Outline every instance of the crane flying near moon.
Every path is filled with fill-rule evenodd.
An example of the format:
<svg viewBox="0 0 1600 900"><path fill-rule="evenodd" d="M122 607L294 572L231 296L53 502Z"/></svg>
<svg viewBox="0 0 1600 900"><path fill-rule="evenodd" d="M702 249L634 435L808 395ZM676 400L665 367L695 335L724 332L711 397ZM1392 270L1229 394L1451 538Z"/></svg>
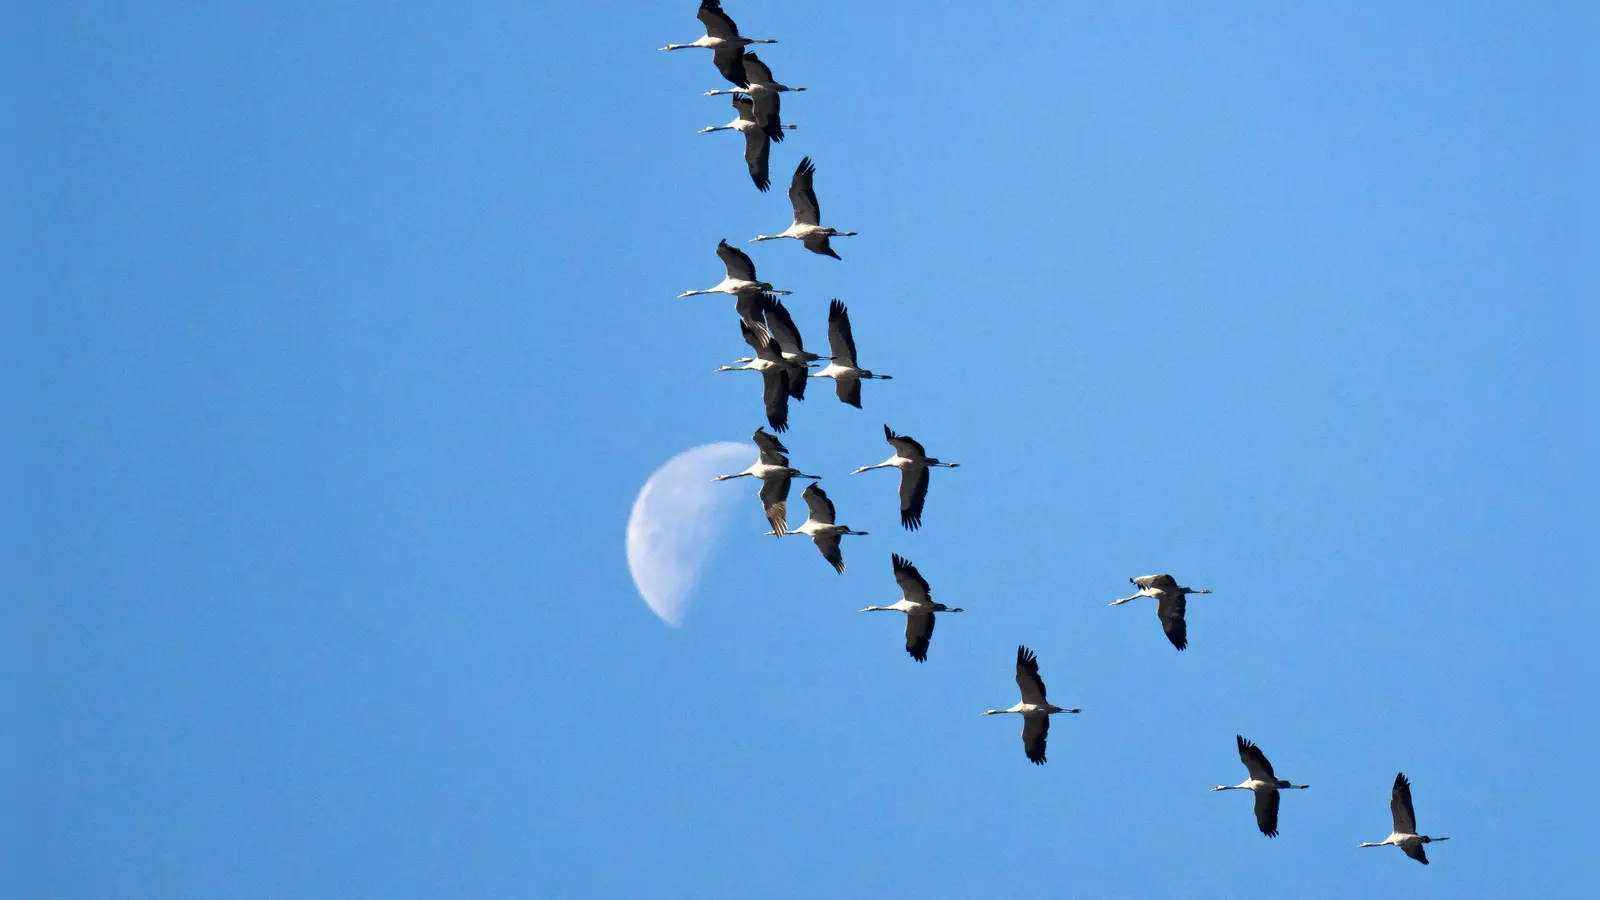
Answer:
<svg viewBox="0 0 1600 900"><path fill-rule="evenodd" d="M628 566L641 597L662 621L674 626L681 624L689 597L733 507L741 499L748 499L746 492L725 490L711 481L715 475L738 470L748 464L752 452L749 444L722 442L695 447L669 460L646 481L634 503L625 534Z"/></svg>

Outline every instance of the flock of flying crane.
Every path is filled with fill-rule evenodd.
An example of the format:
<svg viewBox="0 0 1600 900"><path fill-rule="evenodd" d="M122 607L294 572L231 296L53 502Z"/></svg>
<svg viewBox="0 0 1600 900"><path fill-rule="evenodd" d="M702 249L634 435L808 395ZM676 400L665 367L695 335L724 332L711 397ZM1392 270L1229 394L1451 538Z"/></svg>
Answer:
<svg viewBox="0 0 1600 900"><path fill-rule="evenodd" d="M788 400L803 399L808 378L833 378L839 400L860 409L862 380L891 378L860 367L846 306L836 298L830 302L828 325L829 358L805 350L794 320L778 296L790 293L758 279L751 257L722 240L715 250L725 266L725 279L709 289L686 291L678 297L711 294L733 295L742 337L755 353L716 370L761 372L766 418L774 433L787 431ZM769 67L746 48L753 44L774 44L777 40L745 38L717 0L702 0L697 15L707 34L688 44L670 44L661 50L711 48L716 69L734 87L704 92L707 96L729 94L738 116L727 125L703 128L700 133L736 129L745 139L744 158L752 181L763 193L770 188L769 165L771 145L797 126L781 123L780 94L805 89L776 82ZM776 435L759 427L752 437L759 450L759 460L741 472L718 476L716 482L749 476L761 480L760 500L774 536L796 533L809 536L837 573L845 570L840 544L842 536L867 534L836 523L835 506L816 482L821 478L790 466L787 448ZM1036 655L1025 646L1017 647L1015 677L1022 699L1010 708L985 710L981 715L1018 714L1023 717L1022 741L1027 760L1043 766L1051 714L1081 712L1049 704ZM937 613L964 611L932 600L930 586L908 559L892 554L893 574L904 596L894 604L861 610L902 612L906 616L905 645L909 656L925 662ZM922 444L885 426L884 433L895 454L882 463L860 467L850 474L891 466L900 470L901 525L908 530L920 529L931 468L959 466L927 455ZM820 225L820 209L814 189L815 166L807 156L797 166L789 190L794 222L777 235L759 235L752 242L792 238L816 254L839 258L829 239L856 234ZM1236 735L1237 752L1250 777L1235 785L1219 785L1211 790L1252 790L1257 828L1268 837L1277 837L1280 791L1309 787L1278 778L1260 747ZM1186 596L1212 592L1179 585L1170 574L1131 577L1137 592L1111 602L1112 607L1143 597L1154 598L1164 633L1178 651L1187 648ZM1381 842L1361 842L1360 847L1398 846L1409 857L1427 865L1425 844L1449 839L1418 834L1408 777L1399 773L1391 789L1392 833ZM808 519L796 529L787 528L787 497L794 478L813 480L801 494L808 507Z"/></svg>

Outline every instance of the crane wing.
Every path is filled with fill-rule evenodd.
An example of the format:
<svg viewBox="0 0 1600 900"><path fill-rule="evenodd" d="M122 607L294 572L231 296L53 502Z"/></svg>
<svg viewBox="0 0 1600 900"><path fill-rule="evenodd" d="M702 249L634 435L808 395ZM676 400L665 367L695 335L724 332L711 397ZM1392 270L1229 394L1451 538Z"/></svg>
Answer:
<svg viewBox="0 0 1600 900"><path fill-rule="evenodd" d="M768 191L770 187L769 162L771 142L766 134L758 128L744 130L745 144L744 156L749 173L755 186L762 192Z"/></svg>
<svg viewBox="0 0 1600 900"><path fill-rule="evenodd" d="M756 274L753 262L749 256L723 239L719 243L716 253L724 263L727 277L748 281L756 281Z"/></svg>
<svg viewBox="0 0 1600 900"><path fill-rule="evenodd" d="M884 430L886 439L896 450L901 456L912 459L926 458L925 450L919 442L907 436L895 434L886 424Z"/></svg>
<svg viewBox="0 0 1600 900"><path fill-rule="evenodd" d="M1258 827L1263 834L1269 837L1276 837L1278 833L1278 818L1281 795L1278 790L1254 791L1255 796L1254 809Z"/></svg>
<svg viewBox="0 0 1600 900"><path fill-rule="evenodd" d="M835 507L824 491L814 482L802 492L802 499L807 503L809 519L825 524L835 524Z"/></svg>
<svg viewBox="0 0 1600 900"><path fill-rule="evenodd" d="M1016 670L1016 680L1024 703L1038 706L1046 704L1046 687L1039 675L1038 661L1035 654L1024 646L1019 646L1017 651Z"/></svg>
<svg viewBox="0 0 1600 900"><path fill-rule="evenodd" d="M840 544L841 537L838 533L816 534L813 539L823 556L834 568L841 575L845 570Z"/></svg>
<svg viewBox="0 0 1600 900"><path fill-rule="evenodd" d="M795 223L815 226L820 224L820 210L814 189L815 163L808 157L804 157L800 162L793 176L788 194L792 205Z"/></svg>
<svg viewBox="0 0 1600 900"><path fill-rule="evenodd" d="M786 361L786 367L789 371L789 391L792 398L799 400L804 400L805 391L808 383L808 374L809 370L806 364L802 362Z"/></svg>
<svg viewBox="0 0 1600 900"><path fill-rule="evenodd" d="M741 46L730 44L723 44L714 49L713 62L719 73L729 82L736 87L743 88L747 86L748 80Z"/></svg>
<svg viewBox="0 0 1600 900"><path fill-rule="evenodd" d="M1240 758L1254 780L1269 782L1275 784L1278 780L1273 771L1272 766L1260 748L1252 742L1236 734L1236 742Z"/></svg>
<svg viewBox="0 0 1600 900"><path fill-rule="evenodd" d="M861 409L861 379L853 376L838 376L834 379L836 392L841 401L856 408Z"/></svg>
<svg viewBox="0 0 1600 900"><path fill-rule="evenodd" d="M702 0L696 16L705 28L708 36L724 40L730 40L738 37L738 29L736 23L722 10L720 0Z"/></svg>
<svg viewBox="0 0 1600 900"><path fill-rule="evenodd" d="M1050 720L1046 714L1037 716L1025 716L1022 736L1026 757L1036 765L1042 765L1046 763L1046 746Z"/></svg>
<svg viewBox="0 0 1600 900"><path fill-rule="evenodd" d="M736 312L742 323L748 323L760 329L765 329L765 315L763 305L762 294L745 294L736 296L735 306Z"/></svg>
<svg viewBox="0 0 1600 900"><path fill-rule="evenodd" d="M842 259L831 246L830 237L824 233L803 238L802 243L810 252L840 260Z"/></svg>
<svg viewBox="0 0 1600 900"><path fill-rule="evenodd" d="M787 515L786 499L789 487L789 477L785 477L763 480L760 496L764 514L778 536L782 536L788 532L786 523Z"/></svg>
<svg viewBox="0 0 1600 900"><path fill-rule="evenodd" d="M1393 831L1400 834L1417 834L1415 817L1409 781L1401 772L1396 778L1391 793L1391 809L1393 824ZM1421 857L1413 857L1425 862Z"/></svg>
<svg viewBox="0 0 1600 900"><path fill-rule="evenodd" d="M1183 650L1187 647L1186 608L1186 596L1175 592L1158 594L1157 613L1166 636L1176 649Z"/></svg>
<svg viewBox="0 0 1600 900"><path fill-rule="evenodd" d="M905 529L914 531L921 527L922 514L928 490L930 471L927 467L920 466L901 470L900 494L901 522Z"/></svg>
<svg viewBox="0 0 1600 900"><path fill-rule="evenodd" d="M770 338L764 327L747 318L741 317L740 322L741 336L747 344L758 356L770 345Z"/></svg>
<svg viewBox="0 0 1600 900"><path fill-rule="evenodd" d="M1141 588L1152 588L1163 591L1170 591L1178 587L1174 578L1169 574L1162 574L1158 575L1144 575L1130 580Z"/></svg>
<svg viewBox="0 0 1600 900"><path fill-rule="evenodd" d="M780 142L784 140L784 131L781 119L781 101L779 93L772 91L761 91L753 95L752 117L765 135L773 142Z"/></svg>
<svg viewBox="0 0 1600 900"><path fill-rule="evenodd" d="M925 662L935 624L935 615L930 611L909 611L907 615L905 635L907 653L918 662Z"/></svg>
<svg viewBox="0 0 1600 900"><path fill-rule="evenodd" d="M772 367L762 371L763 381L763 399L768 423L775 431L780 433L787 430L788 410L788 391L789 373L784 368Z"/></svg>
<svg viewBox="0 0 1600 900"><path fill-rule="evenodd" d="M919 604L931 604L931 591L929 585L910 561L896 554L892 554L892 563L894 576L903 593L905 600Z"/></svg>
<svg viewBox="0 0 1600 900"><path fill-rule="evenodd" d="M784 354L804 355L803 339L791 314L781 300L772 295L771 303L765 307L766 323Z"/></svg>
<svg viewBox="0 0 1600 900"><path fill-rule="evenodd" d="M770 68L753 52L744 52L743 57L744 67L751 83L764 84L775 84Z"/></svg>
<svg viewBox="0 0 1600 900"><path fill-rule="evenodd" d="M751 440L764 452L770 451L781 453L789 452L787 447L774 435L759 427L753 434Z"/></svg>
<svg viewBox="0 0 1600 900"><path fill-rule="evenodd" d="M856 367L856 356L857 352L847 308L843 302L837 299L831 299L829 307L828 330L828 341L832 358L835 363L852 368Z"/></svg>

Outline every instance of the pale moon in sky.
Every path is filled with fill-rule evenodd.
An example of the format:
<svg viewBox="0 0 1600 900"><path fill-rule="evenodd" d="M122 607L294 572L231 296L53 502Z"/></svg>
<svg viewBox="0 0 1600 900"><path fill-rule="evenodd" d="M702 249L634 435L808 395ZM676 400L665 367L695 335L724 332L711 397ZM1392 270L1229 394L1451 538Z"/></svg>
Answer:
<svg viewBox="0 0 1600 900"><path fill-rule="evenodd" d="M626 549L629 568L640 595L661 620L673 626L681 624L690 595L734 505L741 500L754 503L755 486L741 481L714 483L713 476L741 471L754 462L754 448L745 444L724 442L699 446L672 458L649 478L636 498L627 526Z"/></svg>

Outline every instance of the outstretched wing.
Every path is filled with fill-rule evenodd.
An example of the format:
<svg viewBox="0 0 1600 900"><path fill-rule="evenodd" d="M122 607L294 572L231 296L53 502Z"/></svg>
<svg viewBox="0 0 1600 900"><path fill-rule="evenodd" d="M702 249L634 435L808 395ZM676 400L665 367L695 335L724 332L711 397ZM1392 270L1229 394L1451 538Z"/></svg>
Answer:
<svg viewBox="0 0 1600 900"><path fill-rule="evenodd" d="M1255 791L1254 809L1258 827L1262 833L1270 838L1278 836L1278 818L1281 795L1277 790Z"/></svg>
<svg viewBox="0 0 1600 900"><path fill-rule="evenodd" d="M729 82L736 87L743 88L748 84L748 80L741 47L731 44L718 45L714 50L713 62L720 74Z"/></svg>
<svg viewBox="0 0 1600 900"><path fill-rule="evenodd" d="M743 59L745 70L752 83L775 84L770 68L753 52L744 52Z"/></svg>
<svg viewBox="0 0 1600 900"><path fill-rule="evenodd" d="M727 277L748 281L756 281L756 276L754 264L750 257L741 250L731 245L724 239L719 242L716 253L724 263Z"/></svg>
<svg viewBox="0 0 1600 900"><path fill-rule="evenodd" d="M1187 647L1186 610L1186 596L1176 592L1164 592L1158 595L1157 613L1166 636L1176 649L1183 650Z"/></svg>
<svg viewBox="0 0 1600 900"><path fill-rule="evenodd" d="M908 530L915 531L921 527L923 510L928 490L930 471L927 467L915 467L901 470L900 494L901 520L903 527Z"/></svg>
<svg viewBox="0 0 1600 900"><path fill-rule="evenodd" d="M753 128L744 131L745 143L744 156L749 173L755 186L762 192L768 191L770 186L769 163L771 141L763 131ZM754 113L750 116L754 122Z"/></svg>
<svg viewBox="0 0 1600 900"><path fill-rule="evenodd" d="M780 94L774 91L761 91L753 96L752 116L764 134L774 142L784 141L784 131L781 119L781 103Z"/></svg>
<svg viewBox="0 0 1600 900"><path fill-rule="evenodd" d="M763 381L763 398L768 424L777 432L781 433L787 430L788 410L788 391L789 373L784 368L774 367L762 371Z"/></svg>
<svg viewBox="0 0 1600 900"><path fill-rule="evenodd" d="M831 246L830 239L826 234L808 236L802 239L802 244L811 252L839 260L843 259Z"/></svg>
<svg viewBox="0 0 1600 900"><path fill-rule="evenodd" d="M734 21L722 10L720 0L702 0L696 15L705 28L708 36L724 40L728 40L738 37L738 28Z"/></svg>
<svg viewBox="0 0 1600 900"><path fill-rule="evenodd" d="M1251 777L1256 780L1274 783L1278 781L1272 766L1260 748L1252 742L1236 734L1236 743L1240 758L1246 767Z"/></svg>
<svg viewBox="0 0 1600 900"><path fill-rule="evenodd" d="M896 554L892 554L892 563L894 576L903 593L905 600L919 604L931 604L931 591L929 585L910 561Z"/></svg>
<svg viewBox="0 0 1600 900"><path fill-rule="evenodd" d="M787 533L786 518L786 500L790 487L790 476L781 476L763 479L760 491L760 499L766 516L779 536Z"/></svg>
<svg viewBox="0 0 1600 900"><path fill-rule="evenodd" d="M1046 746L1050 720L1046 714L1037 716L1025 716L1022 736L1026 757L1036 765L1042 765L1046 763Z"/></svg>
<svg viewBox="0 0 1600 900"><path fill-rule="evenodd" d="M820 210L813 186L815 165L809 157L805 157L800 162L793 176L788 194L793 210L795 223L815 226L820 224Z"/></svg>
<svg viewBox="0 0 1600 900"><path fill-rule="evenodd" d="M1425 845L1420 842L1401 846L1402 851L1411 858L1425 865L1429 864L1425 851Z"/></svg>
<svg viewBox="0 0 1600 900"><path fill-rule="evenodd" d="M749 319L741 317L740 322L741 336L758 356L769 348L771 341L770 337L764 327Z"/></svg>
<svg viewBox="0 0 1600 900"><path fill-rule="evenodd" d="M808 374L809 370L805 363L785 360L790 375L789 387L790 397L799 400L804 400L806 387L809 380Z"/></svg>
<svg viewBox="0 0 1600 900"><path fill-rule="evenodd" d="M884 429L886 439L902 457L915 459L925 457L926 453L922 445L915 440L907 436L896 434L885 424Z"/></svg>
<svg viewBox="0 0 1600 900"><path fill-rule="evenodd" d="M752 440L762 452L769 452L788 453L788 448L776 436L759 428L752 435Z"/></svg>
<svg viewBox="0 0 1600 900"><path fill-rule="evenodd" d="M1017 651L1016 670L1016 681L1020 690L1023 702L1032 705L1044 705L1046 701L1046 687L1039 675L1039 668L1036 656L1031 650L1024 646L1019 646Z"/></svg>
<svg viewBox="0 0 1600 900"><path fill-rule="evenodd" d="M784 354L804 355L803 340L794 319L781 300L774 297L765 310L767 324Z"/></svg>
<svg viewBox="0 0 1600 900"><path fill-rule="evenodd" d="M1162 591L1170 591L1178 588L1175 579L1169 574L1139 576L1130 580L1141 588L1152 588Z"/></svg>
<svg viewBox="0 0 1600 900"><path fill-rule="evenodd" d="M846 304L837 299L832 299L829 306L828 337L830 352L835 363L852 368L856 367L856 346Z"/></svg>
<svg viewBox="0 0 1600 900"><path fill-rule="evenodd" d="M765 315L763 303L763 294L743 294L737 296L735 302L735 309L742 323L748 323L765 331Z"/></svg>
<svg viewBox="0 0 1600 900"><path fill-rule="evenodd" d="M838 533L816 534L813 539L823 556L834 568L837 572L842 574L845 570L845 565L843 561L840 545L841 537Z"/></svg>
<svg viewBox="0 0 1600 900"><path fill-rule="evenodd" d="M861 409L861 379L851 376L838 376L834 379L838 397L841 401L856 408Z"/></svg>
<svg viewBox="0 0 1600 900"><path fill-rule="evenodd" d="M835 524L835 507L824 491L814 482L802 492L802 499L807 503L809 519L825 524Z"/></svg>
<svg viewBox="0 0 1600 900"><path fill-rule="evenodd" d="M1403 773L1398 773L1391 794L1391 809L1393 824L1393 832L1401 834L1417 834L1415 817L1409 781ZM1422 861L1427 862L1423 857L1415 856Z"/></svg>
<svg viewBox="0 0 1600 900"><path fill-rule="evenodd" d="M935 616L933 612L909 611L907 615L905 635L906 639L906 649L909 655L918 662L925 662L935 623Z"/></svg>

